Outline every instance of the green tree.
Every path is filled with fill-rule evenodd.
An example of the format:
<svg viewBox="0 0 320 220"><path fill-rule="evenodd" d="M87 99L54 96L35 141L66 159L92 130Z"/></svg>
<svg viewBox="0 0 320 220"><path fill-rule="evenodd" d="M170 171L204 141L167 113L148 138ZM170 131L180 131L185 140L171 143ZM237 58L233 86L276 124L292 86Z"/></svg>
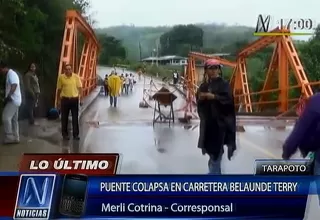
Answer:
<svg viewBox="0 0 320 220"><path fill-rule="evenodd" d="M25 12L24 0L10 0L6 1L2 0L0 2L0 58L5 59L9 57L13 53L17 54L22 55L22 50L18 47L19 41L19 36L18 38L19 29L16 24L17 17L24 16Z"/></svg>
<svg viewBox="0 0 320 220"><path fill-rule="evenodd" d="M113 62L119 62L126 59L126 51L124 47L122 46L122 42L114 37L112 36L104 35L100 35L99 37L101 46L101 50L99 58L99 64L106 65L115 64L119 64Z"/></svg>
<svg viewBox="0 0 320 220"><path fill-rule="evenodd" d="M89 0L56 0L52 1L34 0L0 0L0 59L7 60L11 67L23 74L30 62L34 62L38 65L38 70L42 92L40 107L44 110L53 105L56 84L51 82L56 81L58 69L65 22L65 16L66 10L74 9L79 10L82 14L87 15L87 20L91 17L86 13L89 6Z"/></svg>
<svg viewBox="0 0 320 220"><path fill-rule="evenodd" d="M131 25L123 25L119 26L116 26L105 28L96 29L97 33L112 33L112 36L122 40L124 46L126 47L128 59L132 61L139 61L140 58L139 41L141 45L141 51L142 57L148 57L152 53L154 48L156 48L156 44L159 40L162 35L170 31L173 27L168 26L146 27L139 27ZM210 51L207 53L230 53L230 51L225 50L224 47L233 43L244 40L246 41L250 41L257 38L253 36L254 28L243 26L229 26L218 24L213 23L209 24L202 24L200 23L195 25L203 30L203 42L202 51ZM187 50L190 51L190 45Z"/></svg>
<svg viewBox="0 0 320 220"><path fill-rule="evenodd" d="M319 81L320 79L320 25L316 28L314 36L306 43L302 44L299 45L300 55L301 60L304 65L305 71L307 72L309 80L314 81Z"/></svg>
<svg viewBox="0 0 320 220"><path fill-rule="evenodd" d="M200 28L194 25L188 24L190 25L179 25L175 26L169 31L161 35L160 40L161 50L160 54L163 55L173 55L187 56L188 52L192 50L201 50L199 49L203 47L203 30Z"/></svg>
<svg viewBox="0 0 320 220"><path fill-rule="evenodd" d="M238 41L237 41L233 43L227 44L221 48L221 52L229 53L233 55L235 55L239 52L249 44L249 41L247 40L240 40Z"/></svg>

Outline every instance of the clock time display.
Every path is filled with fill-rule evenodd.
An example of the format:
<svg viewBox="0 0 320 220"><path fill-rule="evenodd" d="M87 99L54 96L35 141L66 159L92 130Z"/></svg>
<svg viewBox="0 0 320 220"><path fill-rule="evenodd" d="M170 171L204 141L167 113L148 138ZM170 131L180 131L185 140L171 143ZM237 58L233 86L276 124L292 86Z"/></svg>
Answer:
<svg viewBox="0 0 320 220"><path fill-rule="evenodd" d="M294 19L290 18L292 19L281 19L277 22L279 26L278 25L279 29L283 29L284 28L290 31L308 32L313 30L317 27L317 23L312 19L308 18L304 18Z"/></svg>

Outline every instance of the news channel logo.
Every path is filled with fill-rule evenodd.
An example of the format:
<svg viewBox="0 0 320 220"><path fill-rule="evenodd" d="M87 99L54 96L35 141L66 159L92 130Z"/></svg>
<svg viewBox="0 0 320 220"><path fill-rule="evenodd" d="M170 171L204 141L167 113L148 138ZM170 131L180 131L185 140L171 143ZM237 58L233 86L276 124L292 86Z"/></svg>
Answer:
<svg viewBox="0 0 320 220"><path fill-rule="evenodd" d="M57 176L53 174L21 174L20 179L16 201L15 209L13 219L49 219L55 182Z"/></svg>

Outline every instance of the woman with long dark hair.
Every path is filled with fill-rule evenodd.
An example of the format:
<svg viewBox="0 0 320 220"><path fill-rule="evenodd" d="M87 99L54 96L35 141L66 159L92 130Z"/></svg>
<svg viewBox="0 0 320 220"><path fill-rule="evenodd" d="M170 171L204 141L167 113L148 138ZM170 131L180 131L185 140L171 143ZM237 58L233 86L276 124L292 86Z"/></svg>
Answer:
<svg viewBox="0 0 320 220"><path fill-rule="evenodd" d="M36 67L35 63L31 63L28 68L24 76L25 89L26 99L26 103L28 114L29 123L30 125L34 125L35 124L35 120L34 113L35 107L37 107L40 93L40 89L38 77L36 74Z"/></svg>

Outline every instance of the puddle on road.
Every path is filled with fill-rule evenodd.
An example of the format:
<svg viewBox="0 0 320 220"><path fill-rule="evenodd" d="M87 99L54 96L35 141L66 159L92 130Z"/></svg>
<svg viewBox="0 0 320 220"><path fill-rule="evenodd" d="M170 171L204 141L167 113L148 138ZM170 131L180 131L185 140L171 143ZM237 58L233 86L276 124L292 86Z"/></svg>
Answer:
<svg viewBox="0 0 320 220"><path fill-rule="evenodd" d="M157 148L157 151L160 153L165 153L167 151L163 148Z"/></svg>
<svg viewBox="0 0 320 220"><path fill-rule="evenodd" d="M198 128L199 126L200 125L195 125L190 124L186 125L183 125L183 128L186 130L191 130L192 131Z"/></svg>
<svg viewBox="0 0 320 220"><path fill-rule="evenodd" d="M119 121L115 120L112 120L108 121L87 121L86 124L90 126L98 129L101 128L121 128L140 127L156 127L154 128L161 126L171 128L182 128L185 130L195 130L200 126L197 124L189 124L177 123L173 124L172 122L170 126L169 127L169 123L161 122L153 124L153 122L149 120L125 120Z"/></svg>
<svg viewBox="0 0 320 220"><path fill-rule="evenodd" d="M160 139L154 138L154 145L159 153L166 153L166 149L162 147L161 147L160 143Z"/></svg>

